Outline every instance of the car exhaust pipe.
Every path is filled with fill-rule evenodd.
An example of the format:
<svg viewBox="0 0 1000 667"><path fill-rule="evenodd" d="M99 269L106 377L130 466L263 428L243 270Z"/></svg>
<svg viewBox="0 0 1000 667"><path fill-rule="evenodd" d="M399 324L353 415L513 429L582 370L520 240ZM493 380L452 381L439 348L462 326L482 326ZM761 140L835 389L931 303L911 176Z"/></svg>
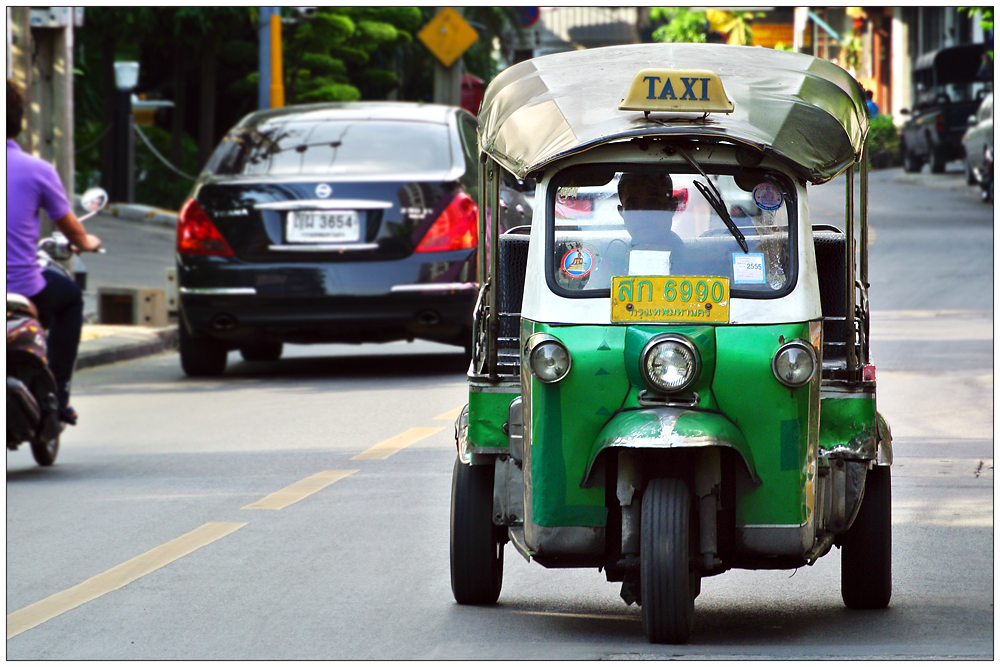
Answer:
<svg viewBox="0 0 1000 667"><path fill-rule="evenodd" d="M235 328L237 324L236 318L228 314L217 315L212 321L211 324L211 328L218 330L230 330Z"/></svg>
<svg viewBox="0 0 1000 667"><path fill-rule="evenodd" d="M441 318L435 311L421 311L416 317L416 321L420 324L426 326L433 326L439 324L441 320Z"/></svg>

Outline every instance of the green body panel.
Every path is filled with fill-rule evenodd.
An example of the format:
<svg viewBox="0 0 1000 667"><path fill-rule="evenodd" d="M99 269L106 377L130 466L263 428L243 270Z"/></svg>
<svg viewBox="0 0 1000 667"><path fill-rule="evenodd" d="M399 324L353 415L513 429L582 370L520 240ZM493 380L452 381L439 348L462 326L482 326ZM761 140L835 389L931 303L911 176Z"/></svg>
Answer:
<svg viewBox="0 0 1000 667"><path fill-rule="evenodd" d="M503 431L503 426L508 421L510 403L519 393L519 387L511 388L510 392L482 391L476 391L476 387L470 387L469 400L469 429L468 434L470 448L507 448L509 444L508 437Z"/></svg>
<svg viewBox="0 0 1000 667"><path fill-rule="evenodd" d="M734 422L745 436L761 482L759 486L747 485L737 489L737 525L801 525L810 520L814 505L815 492L813 484L816 472L818 440L820 374L818 370L811 382L794 390L778 383L770 366L774 355L782 344L792 339L809 340L809 323L775 325L718 327L716 333L716 369L713 388L720 410Z"/></svg>
<svg viewBox="0 0 1000 667"><path fill-rule="evenodd" d="M877 422L874 395L869 392L853 397L840 398L823 396L821 402L819 441L819 456L824 457L871 459L876 455Z"/></svg>
<svg viewBox="0 0 1000 667"><path fill-rule="evenodd" d="M531 419L530 448L531 512L532 522L542 526L604 526L606 522L604 488L580 488L595 436L620 408L628 393L630 384L622 363L625 327L607 326L554 326L524 321L523 334L544 332L559 338L571 353L570 373L558 383L545 385L523 370L522 381L530 381L530 413L538 417Z"/></svg>
<svg viewBox="0 0 1000 667"><path fill-rule="evenodd" d="M656 426L651 415L674 411L678 419L668 427L675 446L725 446L738 450L746 463L749 474L738 479L737 524L742 525L802 525L810 519L813 510L819 423L819 372L809 384L793 390L778 383L770 366L779 346L792 339L809 340L809 323L749 326L556 326L522 320L522 343L534 332L544 332L559 338L571 353L571 370L562 381L552 384L541 383L522 366L526 424L526 447L530 447L530 469L525 477L532 522L542 526L605 526L605 492L602 486L588 486L587 476L598 453L614 445L614 438L641 435L647 430L650 438L668 438L661 416ZM696 342L703 370L692 390L699 392L698 410L638 406L637 391L647 388L638 371L641 349L652 336L666 332L683 333Z"/></svg>
<svg viewBox="0 0 1000 667"><path fill-rule="evenodd" d="M747 465L747 470L754 481L759 481L747 440L736 425L722 414L674 407L646 407L641 409L623 411L614 416L600 432L592 449L588 466L588 481L595 461L601 452L609 448L628 448L643 449L683 447L722 446L733 448L739 452Z"/></svg>

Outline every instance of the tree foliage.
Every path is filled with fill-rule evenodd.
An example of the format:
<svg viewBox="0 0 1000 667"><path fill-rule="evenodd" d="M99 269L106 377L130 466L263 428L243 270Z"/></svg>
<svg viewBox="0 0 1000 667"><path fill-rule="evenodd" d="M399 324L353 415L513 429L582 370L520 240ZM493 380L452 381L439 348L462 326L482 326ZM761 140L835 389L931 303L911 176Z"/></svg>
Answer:
<svg viewBox="0 0 1000 667"><path fill-rule="evenodd" d="M400 83L392 67L395 49L413 41L413 32L421 26L421 11L414 7L319 7L316 16L310 20L286 26L283 37L286 97L288 103L335 101L352 101L366 98L382 98Z"/></svg>
<svg viewBox="0 0 1000 667"><path fill-rule="evenodd" d="M707 41L708 25L704 11L692 11L683 7L652 7L650 11L651 20L664 23L653 30L652 39L657 42L670 43L703 43Z"/></svg>

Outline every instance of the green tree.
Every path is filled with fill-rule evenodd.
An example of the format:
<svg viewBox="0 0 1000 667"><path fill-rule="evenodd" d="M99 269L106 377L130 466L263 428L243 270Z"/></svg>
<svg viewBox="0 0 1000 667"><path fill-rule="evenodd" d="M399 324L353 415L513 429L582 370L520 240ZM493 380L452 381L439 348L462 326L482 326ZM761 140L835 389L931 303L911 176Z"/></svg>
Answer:
<svg viewBox="0 0 1000 667"><path fill-rule="evenodd" d="M863 43L861 37L852 30L844 35L841 44L841 55L840 59L842 66L856 77L858 76L861 66L863 51Z"/></svg>
<svg viewBox="0 0 1000 667"><path fill-rule="evenodd" d="M400 83L394 66L394 50L413 41L413 32L421 26L421 11L414 7L321 7L313 19L288 26L284 32L283 57L287 103L302 103L383 98Z"/></svg>
<svg viewBox="0 0 1000 667"><path fill-rule="evenodd" d="M651 7L650 16L653 21L662 22L652 33L652 38L655 42L674 43L702 43L706 42L708 26L704 11L692 11L682 7Z"/></svg>

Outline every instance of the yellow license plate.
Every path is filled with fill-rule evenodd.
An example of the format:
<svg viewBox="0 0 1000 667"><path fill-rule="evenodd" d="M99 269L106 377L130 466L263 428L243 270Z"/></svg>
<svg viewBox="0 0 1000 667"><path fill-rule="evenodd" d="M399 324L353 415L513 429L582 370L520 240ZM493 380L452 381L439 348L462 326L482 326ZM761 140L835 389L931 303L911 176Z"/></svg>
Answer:
<svg viewBox="0 0 1000 667"><path fill-rule="evenodd" d="M729 279L721 277L681 276L630 276L612 278L611 322L688 323L729 323L730 292Z"/></svg>

